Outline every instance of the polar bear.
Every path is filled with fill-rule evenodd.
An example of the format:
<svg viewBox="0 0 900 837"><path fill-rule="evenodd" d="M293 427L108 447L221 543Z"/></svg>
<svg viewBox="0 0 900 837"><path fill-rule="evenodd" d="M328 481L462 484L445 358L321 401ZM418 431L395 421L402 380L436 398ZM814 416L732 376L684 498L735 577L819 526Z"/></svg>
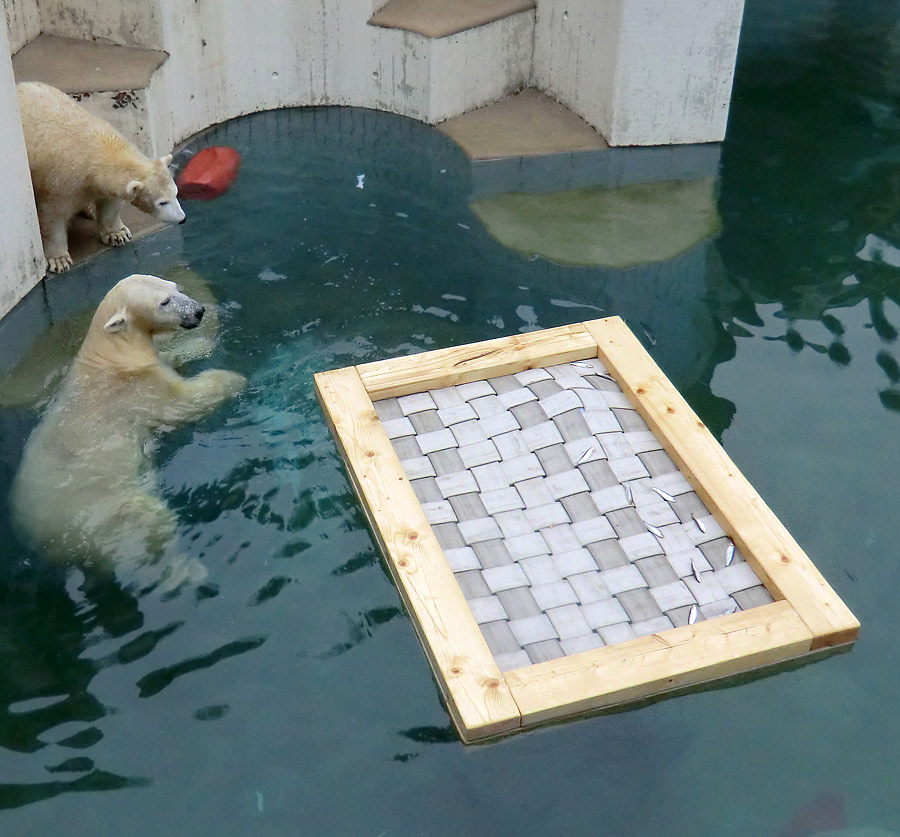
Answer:
<svg viewBox="0 0 900 837"><path fill-rule="evenodd" d="M181 223L186 217L176 197L177 188L168 169L171 154L154 161L146 157L108 123L86 110L56 88L37 82L21 82L17 87L24 137L33 186L44 252L50 274L61 272L73 265L68 246L67 226L75 215L87 213L96 219L101 241L115 247L131 240L131 233L120 217L120 210L126 200L141 210L166 223Z"/></svg>
<svg viewBox="0 0 900 837"><path fill-rule="evenodd" d="M0 374L0 407L25 407L40 409L47 404L60 385L85 336L94 313L92 307L60 315L55 309L51 310L51 323L28 347L18 362L8 370ZM205 306L205 313L199 326L189 331L170 332L154 335L159 354L164 363L177 369L186 364L209 357L215 349L220 325L216 298L211 287L201 276L186 266L174 266L167 269L164 277L177 283L180 290Z"/></svg>
<svg viewBox="0 0 900 837"><path fill-rule="evenodd" d="M238 373L211 369L186 379L160 360L153 337L159 333L196 328L205 312L202 305L179 291L175 283L150 275L132 275L117 283L98 306L81 347L48 410L27 441L10 493L14 524L27 540L55 560L74 560L95 571L125 570L141 583L151 577L176 586L186 579L199 581L206 572L195 559L162 559L175 534L176 516L157 492L145 451L157 430L197 419L240 392L247 380Z"/></svg>

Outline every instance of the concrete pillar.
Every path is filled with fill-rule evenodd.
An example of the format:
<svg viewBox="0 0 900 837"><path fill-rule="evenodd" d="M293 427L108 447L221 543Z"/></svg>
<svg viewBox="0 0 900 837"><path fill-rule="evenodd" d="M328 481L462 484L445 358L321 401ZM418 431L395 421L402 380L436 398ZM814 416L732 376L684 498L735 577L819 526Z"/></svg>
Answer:
<svg viewBox="0 0 900 837"><path fill-rule="evenodd" d="M744 0L538 0L535 36L533 84L558 99L599 130L612 146L658 145L722 141L724 137Z"/></svg>
<svg viewBox="0 0 900 837"><path fill-rule="evenodd" d="M0 26L0 127L0 169L3 173L3 187L0 191L0 317L5 316L44 274L44 261L16 94L6 30Z"/></svg>
<svg viewBox="0 0 900 837"><path fill-rule="evenodd" d="M40 12L37 0L2 0L1 4L5 14L7 35L8 34L10 51L14 53L31 40L39 35L42 28Z"/></svg>

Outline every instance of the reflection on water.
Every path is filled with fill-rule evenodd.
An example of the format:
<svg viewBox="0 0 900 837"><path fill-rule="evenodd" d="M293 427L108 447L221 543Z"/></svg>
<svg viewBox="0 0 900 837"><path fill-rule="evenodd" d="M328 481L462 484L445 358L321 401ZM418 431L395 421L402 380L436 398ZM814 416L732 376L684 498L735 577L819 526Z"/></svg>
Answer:
<svg viewBox="0 0 900 837"><path fill-rule="evenodd" d="M137 833L295 833L326 834L774 834L826 790L841 798L848 827L900 823L900 804L869 778L898 768L893 706L900 678L891 664L893 593L900 585L892 497L898 469L896 413L900 405L900 226L897 167L900 162L900 14L893 4L813 1L789 10L774 0L749 0L727 142L719 149L615 157L592 169L589 159L472 166L444 135L406 119L363 110L307 109L246 117L215 129L203 142L233 145L244 157L236 186L215 202L188 205L188 221L39 286L0 328L2 368L38 360L0 411L0 496L4 500L25 439L73 343L69 324L94 307L113 282L130 272L196 275L217 299L218 331L208 349L186 360L186 375L208 367L235 369L250 379L244 397L197 424L160 437L155 457L166 502L178 515L178 541L211 570L207 584L173 597L135 592L128 578L88 579L76 569L52 564L16 543L6 516L0 516L0 801L10 833L65 833L77 821L85 834L113 834L127 821ZM458 743L409 621L380 561L314 398L310 376L318 370L613 314L621 315L779 514L864 624L854 652L757 680L534 732L495 745L465 749ZM504 247L482 226L470 203L515 191L535 193L639 182L638 172L651 181L715 178L721 228L667 261L649 260L657 241L630 268L569 266Z"/></svg>

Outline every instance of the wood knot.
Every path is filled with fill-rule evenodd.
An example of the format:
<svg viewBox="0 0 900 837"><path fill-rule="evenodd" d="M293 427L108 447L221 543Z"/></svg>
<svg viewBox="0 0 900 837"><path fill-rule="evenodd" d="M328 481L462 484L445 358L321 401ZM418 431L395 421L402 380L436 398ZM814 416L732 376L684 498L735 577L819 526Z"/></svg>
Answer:
<svg viewBox="0 0 900 837"><path fill-rule="evenodd" d="M364 453L364 458L368 459L372 459L376 457L376 452L371 450L369 450Z"/></svg>
<svg viewBox="0 0 900 837"><path fill-rule="evenodd" d="M489 679L485 684L488 689L495 689L500 687L500 681L496 679Z"/></svg>
<svg viewBox="0 0 900 837"><path fill-rule="evenodd" d="M419 536L418 532L414 531L412 531L407 534L407 540L410 541L415 541L417 540Z"/></svg>
<svg viewBox="0 0 900 837"><path fill-rule="evenodd" d="M780 559L781 563L785 564L789 564L791 560L787 555L783 554L781 556L780 554Z"/></svg>
<svg viewBox="0 0 900 837"><path fill-rule="evenodd" d="M406 559L399 559L397 562L397 566L401 568L405 568L409 565L409 561Z"/></svg>
<svg viewBox="0 0 900 837"><path fill-rule="evenodd" d="M642 387L640 387L636 389L636 393L640 395L646 394L646 390Z"/></svg>
<svg viewBox="0 0 900 837"><path fill-rule="evenodd" d="M379 421L379 417L376 411L372 409L372 411L368 413L367 417L369 421L377 423Z"/></svg>
<svg viewBox="0 0 900 837"><path fill-rule="evenodd" d="M462 668L458 666L454 666L450 669L450 673L454 675L458 675L462 674Z"/></svg>
<svg viewBox="0 0 900 837"><path fill-rule="evenodd" d="M674 414L676 411L674 407L670 406L669 405L666 412L669 414Z"/></svg>

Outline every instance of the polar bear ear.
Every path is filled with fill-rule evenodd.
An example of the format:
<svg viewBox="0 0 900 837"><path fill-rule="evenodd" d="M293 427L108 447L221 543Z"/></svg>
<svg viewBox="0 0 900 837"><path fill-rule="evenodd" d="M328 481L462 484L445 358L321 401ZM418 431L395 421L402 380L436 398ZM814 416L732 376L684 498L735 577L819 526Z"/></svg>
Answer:
<svg viewBox="0 0 900 837"><path fill-rule="evenodd" d="M167 168L173 159L173 155L170 154L160 158L158 162L163 166L161 167Z"/></svg>
<svg viewBox="0 0 900 837"><path fill-rule="evenodd" d="M127 311L125 307L123 307L116 312L104 325L104 330L109 333L116 333L124 330L127 324Z"/></svg>
<svg viewBox="0 0 900 837"><path fill-rule="evenodd" d="M137 193L137 192L143 188L143 183L138 180L132 180L127 184L126 189L126 195L129 200L133 198Z"/></svg>

